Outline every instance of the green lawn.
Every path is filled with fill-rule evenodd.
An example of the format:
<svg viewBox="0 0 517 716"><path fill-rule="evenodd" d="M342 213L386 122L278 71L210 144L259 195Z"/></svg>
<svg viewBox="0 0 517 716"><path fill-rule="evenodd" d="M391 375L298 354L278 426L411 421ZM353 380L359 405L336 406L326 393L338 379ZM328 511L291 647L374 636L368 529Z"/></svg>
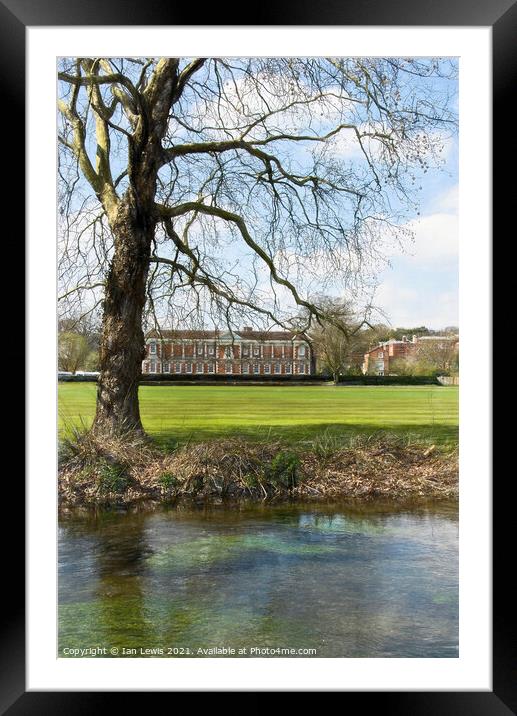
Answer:
<svg viewBox="0 0 517 716"><path fill-rule="evenodd" d="M433 386L385 386L337 387L332 385L318 386L140 386L141 415L146 431L160 441L175 439L181 442L202 440L239 435L258 440L281 439L292 444L311 440L320 435L353 435L359 433L370 434L380 430L412 435L442 444L454 445L458 438L458 388ZM94 412L96 385L92 383L59 383L59 413L61 430L72 424L90 425Z"/></svg>

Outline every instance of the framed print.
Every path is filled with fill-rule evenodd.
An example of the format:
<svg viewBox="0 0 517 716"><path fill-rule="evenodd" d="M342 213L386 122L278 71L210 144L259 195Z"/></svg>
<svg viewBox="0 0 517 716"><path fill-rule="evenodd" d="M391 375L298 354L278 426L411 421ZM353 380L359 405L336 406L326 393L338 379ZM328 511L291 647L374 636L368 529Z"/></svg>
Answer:
<svg viewBox="0 0 517 716"><path fill-rule="evenodd" d="M517 13L511 4L436 5L426 14L419 6L323 7L319 14L285 6L228 24L210 13L204 25L192 26L179 8L165 9L152 2L132 10L130 25L122 2L38 6L16 1L1 3L6 138L26 111L26 214L23 210L21 140L13 141L6 204L27 217L27 349L26 615L21 608L23 578L8 580L13 601L3 628L2 708L8 714L101 708L131 691L342 691L395 713L510 713L516 710L514 618L504 605L503 529L508 503L491 483L491 214L498 221L510 205L508 183L491 195L491 92L494 98L494 167L502 165L503 115L515 78L513 43ZM23 540L21 528L8 553L19 569Z"/></svg>

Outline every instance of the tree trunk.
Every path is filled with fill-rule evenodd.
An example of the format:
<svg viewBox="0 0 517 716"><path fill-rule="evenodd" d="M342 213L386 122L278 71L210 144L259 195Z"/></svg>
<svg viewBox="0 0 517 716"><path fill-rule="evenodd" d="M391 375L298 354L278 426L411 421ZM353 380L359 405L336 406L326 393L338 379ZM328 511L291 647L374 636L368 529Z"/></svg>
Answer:
<svg viewBox="0 0 517 716"><path fill-rule="evenodd" d="M103 434L118 434L130 431L144 433L139 410L138 391L142 362L145 352L145 345L142 327L142 314L145 302L150 249L155 227L151 211L145 211L136 199L134 194L130 189L120 203L116 217L111 226L114 239L114 255L106 281L100 347L100 373L97 391L97 403L94 430Z"/></svg>

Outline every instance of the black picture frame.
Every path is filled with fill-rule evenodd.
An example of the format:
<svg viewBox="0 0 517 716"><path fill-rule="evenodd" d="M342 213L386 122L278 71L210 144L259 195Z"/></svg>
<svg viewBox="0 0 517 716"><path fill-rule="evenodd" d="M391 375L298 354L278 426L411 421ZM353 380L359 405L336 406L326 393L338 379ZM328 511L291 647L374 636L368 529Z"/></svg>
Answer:
<svg viewBox="0 0 517 716"><path fill-rule="evenodd" d="M516 87L517 2L510 0L440 0L415 2L411 0L364 0L360 3L331 1L316 3L290 1L281 3L258 3L247 14L238 3L208 4L202 9L203 25L228 25L491 26L493 35L493 54L494 128L493 161L495 184L493 199L494 235L503 231L507 209L514 206L515 182L506 181L504 170L511 152L515 159L515 139L508 137L508 107ZM10 260L20 263L23 252L22 232L25 209L22 188L25 182L22 146L9 146L14 122L20 128L24 127L25 97L25 30L27 26L97 25L191 25L192 7L158 0L87 0L0 0L0 60L3 110L0 114L5 162L7 148L15 152L3 191L4 200L17 217L17 239L11 238ZM506 576L508 572L507 529L511 529L514 503L508 493L511 486L494 483L493 495L494 519L493 546L493 691L415 692L347 692L340 695L345 708L350 708L352 700L359 699L362 709L369 707L388 714L455 714L502 716L517 712L517 647L515 611ZM6 574L10 575L2 592L6 603L2 611L0 671L0 712L15 716L31 714L89 714L114 708L122 706L121 699L131 699L132 709L149 702L150 693L98 692L25 692L24 534L20 522L5 542ZM20 510L24 502L24 485L19 472L19 479L9 481L6 503ZM19 432L22 422L23 404L18 387L13 422ZM10 354L18 366L22 363L23 342L19 339ZM23 309L17 301L18 322ZM259 694L255 705L261 705L263 695Z"/></svg>

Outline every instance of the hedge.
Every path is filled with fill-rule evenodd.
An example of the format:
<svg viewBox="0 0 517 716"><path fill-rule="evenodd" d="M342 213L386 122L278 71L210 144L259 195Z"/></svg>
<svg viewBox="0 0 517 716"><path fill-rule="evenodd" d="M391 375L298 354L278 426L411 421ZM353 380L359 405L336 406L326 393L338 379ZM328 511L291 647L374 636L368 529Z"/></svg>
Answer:
<svg viewBox="0 0 517 716"><path fill-rule="evenodd" d="M225 374L159 374L143 374L140 379L140 384L146 385L153 384L169 384L173 383L180 384L206 384L221 383L225 384L250 383L277 383L281 384L298 383L319 383L329 379L314 375L260 375L248 374L233 376ZM59 377L59 380L65 382L97 382L97 376L91 376L73 375Z"/></svg>
<svg viewBox="0 0 517 716"><path fill-rule="evenodd" d="M388 376L366 375L352 375L348 376L341 376L338 383L345 385L354 385L358 384L363 385L441 385L436 376Z"/></svg>
<svg viewBox="0 0 517 716"><path fill-rule="evenodd" d="M224 374L194 374L190 375L182 374L144 374L139 381L141 385L161 384L212 384L216 383L229 384L253 383L260 384L319 384L331 380L329 376L319 375L262 375L258 376L251 374L232 376ZM386 376L364 375L340 376L339 384L344 386L349 385L442 385L435 376ZM76 375L59 377L59 380L65 382L97 382L97 376L89 376Z"/></svg>

